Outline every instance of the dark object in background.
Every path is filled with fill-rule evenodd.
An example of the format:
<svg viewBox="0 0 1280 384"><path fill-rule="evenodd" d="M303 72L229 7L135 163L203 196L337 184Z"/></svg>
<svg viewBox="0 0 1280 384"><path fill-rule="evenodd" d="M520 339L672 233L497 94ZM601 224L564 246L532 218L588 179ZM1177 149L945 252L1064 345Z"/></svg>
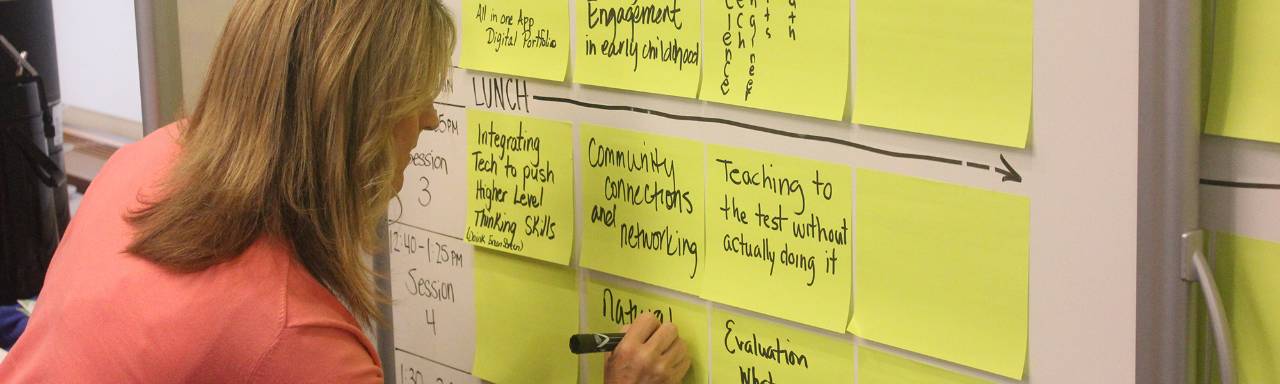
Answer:
<svg viewBox="0 0 1280 384"><path fill-rule="evenodd" d="M14 50L0 44L0 303L33 297L40 291L51 256L69 220L65 174L62 161L62 134L58 114L60 102L51 0L0 0L0 36L4 36ZM25 60L13 54L25 51Z"/></svg>
<svg viewBox="0 0 1280 384"><path fill-rule="evenodd" d="M0 305L0 349L10 350L24 331L29 319L29 314L23 310L21 304L12 304L8 305Z"/></svg>

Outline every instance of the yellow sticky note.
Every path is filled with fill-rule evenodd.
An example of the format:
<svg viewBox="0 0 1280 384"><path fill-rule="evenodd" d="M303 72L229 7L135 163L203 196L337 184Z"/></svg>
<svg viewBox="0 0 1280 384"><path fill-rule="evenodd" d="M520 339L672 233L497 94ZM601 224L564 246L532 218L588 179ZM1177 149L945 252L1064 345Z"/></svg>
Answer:
<svg viewBox="0 0 1280 384"><path fill-rule="evenodd" d="M858 371L858 384L980 384L991 383L989 381L957 373L874 349L860 346L857 353Z"/></svg>
<svg viewBox="0 0 1280 384"><path fill-rule="evenodd" d="M575 272L570 268L500 253L482 248L476 248L475 266L476 346L473 374L489 382L506 384L517 383L576 383L578 376L578 359L566 349L568 337L578 331L578 297Z"/></svg>
<svg viewBox="0 0 1280 384"><path fill-rule="evenodd" d="M794 326L784 325L719 309L713 309L711 329L712 370L712 383L852 383L854 370L853 346L850 340L843 336L826 335Z"/></svg>
<svg viewBox="0 0 1280 384"><path fill-rule="evenodd" d="M704 281L704 297L719 302L842 333L848 320L851 276L852 176L849 168L841 165L715 145L708 146L707 176L707 208L708 273Z"/></svg>
<svg viewBox="0 0 1280 384"><path fill-rule="evenodd" d="M1033 0L858 0L857 4L856 41L857 59L853 105L854 123L1019 148L1026 148L1031 123Z"/></svg>
<svg viewBox="0 0 1280 384"><path fill-rule="evenodd" d="M700 98L704 100L833 120L842 120L848 95L850 2L846 0L817 0L813 1L706 1L704 24L707 56L704 61Z"/></svg>
<svg viewBox="0 0 1280 384"><path fill-rule="evenodd" d="M692 294L698 294L700 277L705 273L703 145L692 141L583 124L581 130L584 233L581 266Z"/></svg>
<svg viewBox="0 0 1280 384"><path fill-rule="evenodd" d="M854 285L854 315L848 330L867 339L1020 380L1024 372L1028 326L1029 200L1023 197L868 170L857 170L857 278Z"/></svg>
<svg viewBox="0 0 1280 384"><path fill-rule="evenodd" d="M1215 277L1220 288L1231 329L1237 373L1237 383L1280 383L1280 333L1280 250L1280 243L1269 242L1230 234L1217 234L1216 239L1216 259ZM1215 382L1218 376L1216 362L1213 366Z"/></svg>
<svg viewBox="0 0 1280 384"><path fill-rule="evenodd" d="M567 0L547 1L507 0L463 0L461 15L461 66L465 68L556 81L563 81L567 72L570 40L569 31L569 4Z"/></svg>
<svg viewBox="0 0 1280 384"><path fill-rule="evenodd" d="M686 346L688 355L691 359L691 367L683 380L684 384L707 384L708 373L707 350L708 346L707 321L707 311L704 305L691 303L678 299L646 293L591 279L588 283L585 308L587 320L585 332L617 332L623 325L631 323L637 317L644 313L652 313L664 323L669 322L676 325L679 336ZM598 384L603 383L605 354L596 354L586 355L588 378L588 383Z"/></svg>
<svg viewBox="0 0 1280 384"><path fill-rule="evenodd" d="M466 240L475 245L492 248L546 261L567 265L572 252L574 229L574 189L572 155L573 132L570 123L468 109L468 187Z"/></svg>
<svg viewBox="0 0 1280 384"><path fill-rule="evenodd" d="M694 98L698 93L701 56L701 1L683 0L576 0L576 41L573 82L651 93Z"/></svg>
<svg viewBox="0 0 1280 384"><path fill-rule="evenodd" d="M1205 132L1211 134L1246 139L1280 143L1280 80L1280 45L1276 44L1275 37L1280 35L1280 2L1273 0L1217 0L1217 13L1214 19L1213 52L1209 101Z"/></svg>

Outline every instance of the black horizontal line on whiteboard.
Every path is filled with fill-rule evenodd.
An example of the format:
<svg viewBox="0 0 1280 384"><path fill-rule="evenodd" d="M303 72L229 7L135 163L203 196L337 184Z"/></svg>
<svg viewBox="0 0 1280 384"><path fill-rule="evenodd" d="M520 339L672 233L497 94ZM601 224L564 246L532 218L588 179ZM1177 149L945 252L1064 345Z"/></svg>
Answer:
<svg viewBox="0 0 1280 384"><path fill-rule="evenodd" d="M970 167L985 170L990 170L990 166L985 164L970 162L966 162L966 165Z"/></svg>
<svg viewBox="0 0 1280 384"><path fill-rule="evenodd" d="M1210 179L1200 178L1200 184L1206 185L1235 188L1256 189L1265 189L1280 190L1280 184L1255 183L1247 182L1242 182Z"/></svg>
<svg viewBox="0 0 1280 384"><path fill-rule="evenodd" d="M964 161L930 155L892 151L846 140L823 136L797 133L719 118L682 115L669 113L650 109L636 107L598 104L581 101L573 99L533 95L533 99L543 101L565 103L595 109L622 111L628 111L645 114L649 114L675 120L706 122L723 124L765 133L800 139L824 142L845 146L878 154L899 158L914 159L956 165L963 165Z"/></svg>
<svg viewBox="0 0 1280 384"><path fill-rule="evenodd" d="M465 242L465 240L460 237L455 236L443 233L433 230L413 225L400 221L388 221L388 225L401 225L412 228L427 232L433 234Z"/></svg>
<svg viewBox="0 0 1280 384"><path fill-rule="evenodd" d="M1000 175L1002 182L1022 182L1022 177L1001 154L1000 160L1004 168L998 166L993 169L985 164L970 162L931 155L893 151L851 141L830 137L797 133L725 119L708 117L681 115L643 108L629 106L609 105L593 103L567 98L533 95L533 99L541 101L564 103L592 109L619 111L626 111L657 116L675 120L718 123L770 134L799 139L829 143L848 147L890 157L926 161L961 166L967 166L977 169L992 171Z"/></svg>
<svg viewBox="0 0 1280 384"><path fill-rule="evenodd" d="M395 347L396 351L404 353L436 364L450 369L454 371L468 375L471 375L471 373L457 368L426 357L399 347Z"/></svg>
<svg viewBox="0 0 1280 384"><path fill-rule="evenodd" d="M438 101L434 101L434 104L440 105L449 106L457 108L466 108L465 106L457 104L447 103Z"/></svg>

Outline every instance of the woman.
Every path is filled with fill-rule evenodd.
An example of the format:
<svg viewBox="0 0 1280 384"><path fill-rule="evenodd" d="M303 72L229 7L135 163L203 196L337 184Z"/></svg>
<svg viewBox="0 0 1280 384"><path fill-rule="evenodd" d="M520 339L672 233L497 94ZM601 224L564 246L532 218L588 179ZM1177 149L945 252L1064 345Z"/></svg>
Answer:
<svg viewBox="0 0 1280 384"><path fill-rule="evenodd" d="M374 230L398 188L420 130L433 129L439 123L432 102L443 84L454 39L454 26L440 0L343 1L335 0L243 0L236 4L217 47L201 97L187 121L166 127L115 154L89 189L54 258L36 311L26 332L0 368L0 382L113 383L382 382L380 360L360 328L382 320L375 306L383 300L372 286L363 256L383 246ZM674 328L647 317L635 324L608 363L606 377L614 383L668 383L680 380L689 364Z"/></svg>

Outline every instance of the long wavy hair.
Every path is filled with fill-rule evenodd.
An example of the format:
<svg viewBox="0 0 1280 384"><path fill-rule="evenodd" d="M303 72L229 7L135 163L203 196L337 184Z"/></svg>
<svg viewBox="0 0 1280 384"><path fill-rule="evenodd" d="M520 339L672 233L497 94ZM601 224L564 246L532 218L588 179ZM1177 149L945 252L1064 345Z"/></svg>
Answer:
<svg viewBox="0 0 1280 384"><path fill-rule="evenodd" d="M453 22L440 0L238 0L220 38L198 102L179 130L180 155L156 198L127 218L136 231L127 251L168 268L184 272L199 271L237 257L260 236L273 236L288 242L298 262L349 307L354 316L366 325L383 319L376 306L386 300L372 285L372 273L362 258L384 246L375 231L394 193L393 125L396 120L421 112L443 88L456 35Z"/></svg>

